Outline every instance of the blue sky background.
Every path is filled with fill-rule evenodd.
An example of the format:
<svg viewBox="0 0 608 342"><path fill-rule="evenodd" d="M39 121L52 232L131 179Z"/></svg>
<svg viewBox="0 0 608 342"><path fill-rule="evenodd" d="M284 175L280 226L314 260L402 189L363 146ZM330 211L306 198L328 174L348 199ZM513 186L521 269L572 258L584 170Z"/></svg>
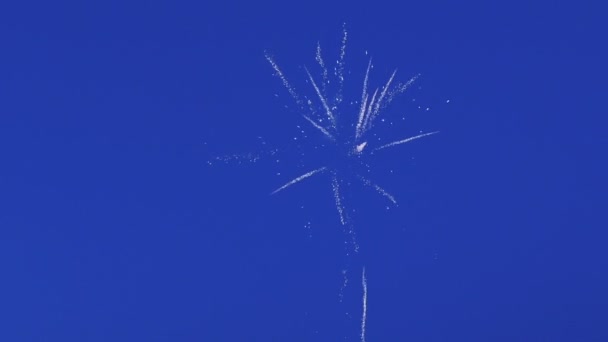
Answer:
<svg viewBox="0 0 608 342"><path fill-rule="evenodd" d="M605 17L599 1L581 4L546 1L528 2L414 1L389 4L366 2L225 3L152 1L50 2L23 1L3 5L0 16L0 341L356 341L361 307L360 266L366 265L369 285L367 341L608 341L608 261L606 249L606 68ZM385 115L407 119L392 127L378 127L377 133L386 140L439 129L442 133L393 149L374 160L374 179L398 198L401 205L386 211L386 200L363 186L352 185L345 194L361 250L357 256L345 257L345 236L339 223L328 178L320 175L271 197L268 193L292 178L320 165L326 157L309 153L322 139L311 130L308 140L292 141L306 122L291 109L291 100L265 59L264 50L270 51L296 86L306 92L303 65L314 66L315 42L320 41L329 58L337 54L343 21L348 30L346 94L359 95L368 52L374 57L373 83L379 86L396 66L400 81L421 73L417 85L398 100ZM279 147L282 153L255 163L207 165L216 156L260 151ZM341 292L343 269L349 269L349 286Z"/></svg>

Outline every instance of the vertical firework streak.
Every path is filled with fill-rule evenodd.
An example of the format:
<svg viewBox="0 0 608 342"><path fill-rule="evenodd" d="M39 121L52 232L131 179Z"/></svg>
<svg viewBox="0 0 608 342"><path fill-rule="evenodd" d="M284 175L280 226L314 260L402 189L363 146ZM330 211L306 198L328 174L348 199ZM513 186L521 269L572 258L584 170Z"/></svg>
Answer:
<svg viewBox="0 0 608 342"><path fill-rule="evenodd" d="M361 342L365 342L366 340L365 335L366 337L366 331L367 309L367 280L365 271L365 267L363 267L362 272L362 287L363 291L362 302L362 308L361 331Z"/></svg>
<svg viewBox="0 0 608 342"><path fill-rule="evenodd" d="M335 202L339 215L340 221L342 225L346 225L346 220L345 215L344 208L341 202L341 195L340 191L339 182L336 175L335 172L332 176L332 188L334 196Z"/></svg>

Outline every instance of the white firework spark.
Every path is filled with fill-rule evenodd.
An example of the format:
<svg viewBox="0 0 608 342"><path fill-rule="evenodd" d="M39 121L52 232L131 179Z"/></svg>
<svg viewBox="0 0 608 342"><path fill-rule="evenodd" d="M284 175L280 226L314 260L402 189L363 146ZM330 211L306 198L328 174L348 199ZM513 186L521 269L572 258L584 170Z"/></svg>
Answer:
<svg viewBox="0 0 608 342"><path fill-rule="evenodd" d="M368 140L369 132L374 128L374 123L384 108L388 106L396 96L404 92L414 83L418 76L411 77L407 82L394 85L397 72L395 69L382 88L376 88L370 95L369 86L370 73L373 61L369 59L363 80L361 98L356 119L350 127L337 124L340 120L337 113L342 113L340 106L343 100L344 73L347 37L347 30L343 26L343 35L339 53L333 73L330 73L322 54L321 46L317 42L315 59L320 69L320 86L308 68L304 67L307 78L315 95L311 98L300 95L289 81L275 60L270 54L266 53L266 58L287 91L293 99L303 118L332 142L339 150L346 145L342 150L347 156L339 156L351 160L358 160L362 155L403 144L438 133L438 131L423 133L384 144L380 146L375 146ZM306 179L318 174L329 172L331 176L331 183L336 207L341 224L346 226L349 222L342 195L338 166L327 165L304 174L293 179L271 193L274 194ZM376 192L389 200L392 204L397 205L395 197L362 175L357 173L356 178L366 186L373 188ZM328 88L334 82L336 90L334 95L328 96ZM348 132L352 128L353 132Z"/></svg>
<svg viewBox="0 0 608 342"><path fill-rule="evenodd" d="M334 147L338 152L327 165L314 169L292 179L271 193L275 194L316 175L327 174L330 178L335 205L341 225L350 241L346 241L348 256L351 251L357 253L359 247L355 237L355 232L344 204L343 194L345 185L349 185L350 181L343 181L343 162L355 161L366 172L360 172L355 168L345 167L355 176L350 178L370 188L396 206L397 202L396 198L382 187L370 180L364 175L370 170L370 166L364 163L360 157L436 134L439 131L418 134L382 144L377 144L378 139L370 139L370 133L374 128L374 124L387 106L399 95L405 92L415 82L419 75L414 76L404 83L396 81L397 69L392 72L382 87L370 88L370 72L373 67L371 57L368 62L363 79L361 98L351 120L339 116L349 112L342 107L345 76L345 61L347 37L347 31L344 26L339 55L331 72L322 54L321 45L317 42L315 58L321 74L315 77L308 68L304 67L307 81L312 88L313 96L302 96L289 81L273 57L266 52L266 58L279 79L295 102L300 115L313 127L330 141L329 145ZM364 266L361 274L362 296L362 312L360 328L360 340L366 342L366 335L368 291L366 271ZM343 288L348 284L348 278L345 270ZM332 89L336 92L330 96L328 92ZM342 123L344 118L347 123L352 121L350 125ZM342 299L342 290L339 297Z"/></svg>
<svg viewBox="0 0 608 342"><path fill-rule="evenodd" d="M375 150L379 150L405 143L424 137L439 133L439 131L435 131L433 132L420 134L415 136L410 137L400 140L389 143L376 148L375 149Z"/></svg>
<svg viewBox="0 0 608 342"><path fill-rule="evenodd" d="M270 193L274 195L317 175L329 175L334 203L341 225L347 238L345 242L347 257L352 252L357 253L359 248L355 235L354 226L350 220L350 212L346 209L343 195L346 187L353 181L371 189L394 205L398 204L396 197L368 178L367 174L372 168L361 159L368 155L436 134L439 131L425 132L386 143L378 143L379 139L371 139L370 135L374 128L374 124L382 114L383 110L399 95L405 92L415 82L419 75L415 75L402 84L397 79L397 69L392 72L382 87L373 88L370 84L370 75L373 68L372 59L368 61L363 78L360 101L344 101L343 91L345 79L345 66L346 46L348 34L344 26L338 57L331 69L323 56L320 43L316 43L315 60L321 75L314 74L305 66L306 82L310 84L312 96L301 94L289 80L272 55L266 52L265 56L276 76L295 103L296 107L303 119L329 142L320 146L333 148L335 153L327 164L313 168L286 182ZM280 152L276 148L258 153L236 154L213 158L208 164L222 163L231 164L255 163L263 157L274 157ZM368 291L366 269L363 267L361 277L362 293L362 313L360 325L360 340L366 342L366 335ZM344 102L348 105L354 105L352 118L340 116L350 112L342 107ZM344 281L339 297L342 302L342 292L349 282L346 271L343 270ZM351 168L351 161L362 168ZM344 168L349 173L345 180ZM303 134L302 128L297 126Z"/></svg>
<svg viewBox="0 0 608 342"><path fill-rule="evenodd" d="M291 186L292 185L297 183L318 173L323 171L327 168L325 167L320 167L322 168L315 169L295 178L284 185L280 187L270 194L274 194L278 192Z"/></svg>
<svg viewBox="0 0 608 342"><path fill-rule="evenodd" d="M362 287L363 291L362 302L362 308L361 331L361 342L365 342L366 340L366 332L367 310L367 294L368 290L367 285L367 280L365 272L365 267L363 267L362 272Z"/></svg>

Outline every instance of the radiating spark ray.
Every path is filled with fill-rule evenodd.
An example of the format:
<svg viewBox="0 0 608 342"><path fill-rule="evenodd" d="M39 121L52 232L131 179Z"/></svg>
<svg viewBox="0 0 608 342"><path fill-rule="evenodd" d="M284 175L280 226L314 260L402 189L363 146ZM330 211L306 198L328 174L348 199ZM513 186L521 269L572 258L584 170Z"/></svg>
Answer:
<svg viewBox="0 0 608 342"><path fill-rule="evenodd" d="M394 205L398 205L398 204L394 196L389 193L384 189L378 185L374 183L368 179L360 175L357 175L360 179L365 185L370 187L374 189L380 194L384 196L391 201Z"/></svg>
<svg viewBox="0 0 608 342"><path fill-rule="evenodd" d="M360 111L358 120L355 131L355 138L360 140L361 136L361 128L363 121L363 119L365 115L368 97L368 95L364 94L363 98L362 98Z"/></svg>
<svg viewBox="0 0 608 342"><path fill-rule="evenodd" d="M312 85L320 100L326 112L326 113L332 124L335 128L336 123L336 119L328 105L328 102L320 91L314 79L307 68L305 68L306 73L307 73Z"/></svg>
<svg viewBox="0 0 608 342"><path fill-rule="evenodd" d="M383 88L379 98L377 102L374 105L373 111L369 114L369 119L367 123L367 127L365 129L366 131L370 129L373 125L373 122L375 118L376 118L382 107L382 102L384 98L388 92L388 90L396 74L397 70L395 70L390 77L386 84Z"/></svg>
<svg viewBox="0 0 608 342"><path fill-rule="evenodd" d="M326 136L333 141L335 141L335 137L324 128L317 123L309 117L305 115L303 115L304 118L316 128L319 130Z"/></svg>
<svg viewBox="0 0 608 342"><path fill-rule="evenodd" d="M362 285L363 291L362 304L362 308L361 331L361 341L364 342L366 341L365 334L366 336L366 330L367 308L367 281L365 271L365 267L363 267L362 274Z"/></svg>
<svg viewBox="0 0 608 342"><path fill-rule="evenodd" d="M361 135L362 135L369 129L365 128L368 126L369 119L371 115L372 107L373 109L376 99L376 97L378 93L378 89L376 89L373 94L371 99L367 106L368 106L365 114L362 128Z"/></svg>
<svg viewBox="0 0 608 342"><path fill-rule="evenodd" d="M322 71L322 73L323 85L322 83L323 94L326 95L326 87L329 82L328 75L328 70L322 57L320 42L317 42L317 47L316 54L315 58L320 67Z"/></svg>
<svg viewBox="0 0 608 342"><path fill-rule="evenodd" d="M271 195L276 194L276 193L289 187L292 185L297 183L318 173L323 171L327 168L326 167L323 167L316 169L302 175L294 179L272 192Z"/></svg>
<svg viewBox="0 0 608 342"><path fill-rule="evenodd" d="M377 87L374 91L374 92L370 101L367 106L366 113L365 121L366 123L369 118L370 113L371 115L372 110L374 107L377 100L377 97L379 89Z"/></svg>
<svg viewBox="0 0 608 342"><path fill-rule="evenodd" d="M336 207L340 218L341 224L345 226L346 222L344 211L344 208L342 204L341 196L339 187L339 183L337 177L334 172L332 176L332 190L333 190Z"/></svg>
<svg viewBox="0 0 608 342"><path fill-rule="evenodd" d="M282 82L284 86L295 101L301 108L302 106L302 102L294 88L289 82L286 77L281 70L278 65L271 56L267 53L266 52L265 56L268 61L271 65L274 70L275 70L275 74Z"/></svg>
<svg viewBox="0 0 608 342"><path fill-rule="evenodd" d="M386 100L386 105L388 105L395 97L404 92L415 82L420 75L420 74L414 76L409 80L405 83L401 83L392 90L390 91Z"/></svg>
<svg viewBox="0 0 608 342"><path fill-rule="evenodd" d="M414 136L401 140L396 141L386 144L374 149L375 150L379 150L398 145L402 144L424 137L439 133L439 131L435 131L433 132L421 134Z"/></svg>
<svg viewBox="0 0 608 342"><path fill-rule="evenodd" d="M367 102L368 96L367 89L368 83L369 73L371 66L372 59L370 57L368 64L363 83L362 97L360 110L359 115L357 122L355 135L357 139L361 137L361 129L366 111Z"/></svg>
<svg viewBox="0 0 608 342"><path fill-rule="evenodd" d="M342 43L341 45L339 59L337 60L337 64L335 73L338 79L339 86L336 98L336 105L340 103L343 98L342 94L344 81L344 61L346 52L346 48L347 40L348 33L346 29L346 23L343 23L343 32Z"/></svg>

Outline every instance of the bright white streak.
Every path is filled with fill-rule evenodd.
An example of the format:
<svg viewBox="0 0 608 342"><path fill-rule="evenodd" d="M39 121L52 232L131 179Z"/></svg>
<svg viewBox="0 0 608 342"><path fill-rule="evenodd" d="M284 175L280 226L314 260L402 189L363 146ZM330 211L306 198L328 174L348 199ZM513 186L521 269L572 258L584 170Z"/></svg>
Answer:
<svg viewBox="0 0 608 342"><path fill-rule="evenodd" d="M315 58L322 70L323 86L324 91L326 89L325 88L329 81L328 80L328 70L322 57L321 48L320 44L318 41L317 44L316 56Z"/></svg>
<svg viewBox="0 0 608 342"><path fill-rule="evenodd" d="M355 138L358 139L361 137L361 128L366 111L368 96L367 94L364 94L361 104L361 106L358 120L355 131Z"/></svg>
<svg viewBox="0 0 608 342"><path fill-rule="evenodd" d="M309 117L305 115L302 116L316 128L320 130L323 134L332 140L336 140L335 139L328 131L313 120Z"/></svg>
<svg viewBox="0 0 608 342"><path fill-rule="evenodd" d="M341 103L342 99L342 94L344 79L344 62L346 51L347 36L348 34L345 23L343 23L343 34L342 41L339 58L337 62L335 73L338 79L339 83L339 87L338 92L336 98L336 104Z"/></svg>
<svg viewBox="0 0 608 342"><path fill-rule="evenodd" d="M337 178L337 177L334 172L332 176L332 188L336 205L337 210L339 214L340 220L342 225L346 225L346 220L344 214L344 208L341 202L341 196L339 188L339 184Z"/></svg>
<svg viewBox="0 0 608 342"><path fill-rule="evenodd" d="M356 127L356 138L359 138L361 135L361 129L366 111L367 102L368 96L367 90L369 73L371 66L372 61L370 57L367 68L363 83L362 97L360 110L358 119Z"/></svg>
<svg viewBox="0 0 608 342"><path fill-rule="evenodd" d="M271 65L272 67L275 71L276 75L282 82L284 86L299 106L302 106L302 101L300 100L298 95L295 90L288 81L279 67L272 57L267 53L266 52L265 56L268 61Z"/></svg>
<svg viewBox="0 0 608 342"><path fill-rule="evenodd" d="M296 92L294 87L289 83L287 79L282 72L278 65L270 55L266 53L265 57L271 65L275 71L276 75L282 82L284 86L298 105L302 108L302 102ZM336 139L324 128L319 125L307 116L303 115L305 119L309 122L316 128L320 130L321 132L332 140ZM317 57L318 62L324 69L324 77L326 77L327 71L324 66L323 60L321 59L320 50L320 46L318 46ZM322 101L324 100L314 82L309 72L309 76ZM324 106L328 112L329 110L325 101L324 102ZM334 115L330 115L330 119L332 119ZM313 111L312 107L310 111Z"/></svg>
<svg viewBox="0 0 608 342"><path fill-rule="evenodd" d="M306 73L307 73L312 85L316 92L326 112L326 113L332 124L335 128L336 123L336 119L328 105L327 101L320 91L314 80L314 79L307 68L305 68Z"/></svg>
<svg viewBox="0 0 608 342"><path fill-rule="evenodd" d="M378 114L381 108L382 104L382 102L387 93L390 86L396 74L397 70L395 70L390 77L386 84L383 88L379 98L377 102L374 105L373 112L372 112L368 115L369 119L366 123L368 127L365 127L365 131L371 129L373 122L373 121ZM370 106L371 108L371 103Z"/></svg>
<svg viewBox="0 0 608 342"><path fill-rule="evenodd" d="M394 196L389 193L384 189L376 184L367 179L362 176L359 175L359 177L363 182L364 184L373 188L380 194L384 196L390 200L394 205L398 205L396 200Z"/></svg>
<svg viewBox="0 0 608 342"><path fill-rule="evenodd" d="M365 342L366 323L367 313L367 281L365 273L365 267L363 267L362 274L362 281L363 293L362 304L363 310L361 324L361 342Z"/></svg>
<svg viewBox="0 0 608 342"><path fill-rule="evenodd" d="M362 135L369 129L365 128L368 126L368 122L371 115L371 111L374 106L378 92L378 89L376 89L368 105L367 104L368 107L365 114L362 128L361 135Z"/></svg>
<svg viewBox="0 0 608 342"><path fill-rule="evenodd" d="M420 75L419 73L418 75L414 76L409 80L405 83L401 83L394 89L388 94L388 98L386 99L386 103L387 105L398 95L406 91L417 79Z"/></svg>
<svg viewBox="0 0 608 342"><path fill-rule="evenodd" d="M312 176L318 173L323 171L327 168L325 167L321 167L321 168L314 170L313 170L298 177L292 180L274 191L270 194L272 195L292 185Z"/></svg>
<svg viewBox="0 0 608 342"><path fill-rule="evenodd" d="M397 145L405 143L424 137L439 133L439 131L433 131L435 132L426 133L418 135L401 140L395 141L381 146L375 149L375 150L379 150L383 149Z"/></svg>
<svg viewBox="0 0 608 342"><path fill-rule="evenodd" d="M355 138L357 139L361 138L361 129L363 122L363 120L365 116L368 97L367 93L362 97L361 106L358 120L355 131Z"/></svg>

